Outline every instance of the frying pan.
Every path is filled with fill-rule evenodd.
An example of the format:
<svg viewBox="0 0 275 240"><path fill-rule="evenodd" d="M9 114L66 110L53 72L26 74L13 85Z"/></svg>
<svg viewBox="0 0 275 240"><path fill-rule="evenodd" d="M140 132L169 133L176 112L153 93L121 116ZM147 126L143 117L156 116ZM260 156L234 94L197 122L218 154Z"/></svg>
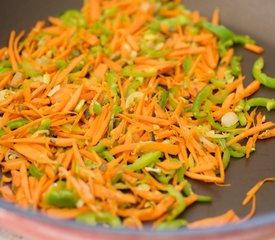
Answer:
<svg viewBox="0 0 275 240"><path fill-rule="evenodd" d="M142 239L188 239L192 238L211 239L267 239L275 236L275 190L274 183L267 183L257 195L257 209L256 216L250 221L236 225L229 225L224 227L193 230L185 229L174 231L166 231L156 232L146 228L142 231L123 229L118 230L105 228L99 226L93 227L80 224L70 221L62 221L50 218L40 213L22 209L0 200L0 226L37 239L118 239L122 240L127 239L137 240ZM246 192L258 181L266 177L275 177L275 139L258 142L256 152L248 159L232 160L226 174L226 183L231 184L231 187L219 187L212 184L205 184L192 181L192 185L195 191L199 193L213 196L213 204L197 205L190 208L184 213L184 217L190 221L196 220L205 217L215 216L223 213L229 209L234 209L239 216L246 216L251 206L243 207L241 204ZM200 11L202 15L210 17L214 7L220 7L222 15L222 23L230 28L235 32L248 35L257 40L258 44L265 48L264 58L266 63L265 72L275 77L275 0L269 0L233 0L229 1L223 0L185 0L184 4L191 9ZM6 45L9 33L13 29L19 31L23 29L29 30L37 20L45 19L50 15L55 16L67 9L80 8L82 4L82 0L27 0L21 1L15 0L1 1L0 16L1 29L0 46ZM246 76L246 84L252 80L251 71L252 65L258 56L238 47L236 53L244 56L243 71ZM256 95L274 98L275 90L263 87ZM269 113L261 109L268 119L275 121L275 113Z"/></svg>

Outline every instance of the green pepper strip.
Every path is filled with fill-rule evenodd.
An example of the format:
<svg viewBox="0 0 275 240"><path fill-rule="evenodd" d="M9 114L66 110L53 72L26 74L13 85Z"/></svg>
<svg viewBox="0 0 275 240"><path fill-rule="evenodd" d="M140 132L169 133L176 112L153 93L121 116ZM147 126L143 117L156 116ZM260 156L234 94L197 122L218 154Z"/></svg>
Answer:
<svg viewBox="0 0 275 240"><path fill-rule="evenodd" d="M186 206L185 199L183 195L172 186L168 186L166 189L168 193L169 194L176 198L176 200L178 204L178 206L172 210L171 214L168 218L168 222L169 220L173 220L175 218L185 210Z"/></svg>
<svg viewBox="0 0 275 240"><path fill-rule="evenodd" d="M257 42L248 36L246 35L235 35L233 38L234 43L243 45L248 44L254 44Z"/></svg>
<svg viewBox="0 0 275 240"><path fill-rule="evenodd" d="M101 113L102 109L102 105L100 103L96 102L93 104L93 112L97 115L99 115Z"/></svg>
<svg viewBox="0 0 275 240"><path fill-rule="evenodd" d="M230 161L230 154L231 156L230 151L228 148L225 148L223 151L223 156L222 160L224 168L225 169L227 169L228 166Z"/></svg>
<svg viewBox="0 0 275 240"><path fill-rule="evenodd" d="M209 123L213 128L222 132L227 132L232 130L236 128L238 124L239 123L237 123L230 127L226 127L220 126L222 125L216 122L215 121L213 117L210 112L210 108L212 103L210 102L212 101L207 100L205 106L205 111L207 115L207 118Z"/></svg>
<svg viewBox="0 0 275 240"><path fill-rule="evenodd" d="M224 90L220 90L219 92L214 95L211 95L209 98L211 101L217 104L222 104L226 98L229 94L228 91Z"/></svg>
<svg viewBox="0 0 275 240"><path fill-rule="evenodd" d="M143 78L142 77L138 77L132 82L131 82L127 88L126 93L126 97L127 97L133 93L136 92L137 88L142 85L143 81Z"/></svg>
<svg viewBox="0 0 275 240"><path fill-rule="evenodd" d="M199 91L194 100L193 105L191 109L192 114L193 112L194 117L198 119L198 118L202 118L207 117L207 114L203 112L200 112L200 109L202 104L212 93L212 89L210 85L206 85L203 89Z"/></svg>
<svg viewBox="0 0 275 240"><path fill-rule="evenodd" d="M234 45L234 43L245 45L244 44L250 43L248 44L255 44L255 41L249 37L247 36L242 35L238 35L233 32L224 26L222 25L217 25L207 21L204 21L199 23L202 27L215 34L218 38L224 42L230 40L232 40Z"/></svg>
<svg viewBox="0 0 275 240"><path fill-rule="evenodd" d="M239 122L242 127L246 126L247 122L247 120L244 113L243 112L239 112L238 115Z"/></svg>
<svg viewBox="0 0 275 240"><path fill-rule="evenodd" d="M0 129L0 136L2 136L6 134L6 132L2 129Z"/></svg>
<svg viewBox="0 0 275 240"><path fill-rule="evenodd" d="M11 67L11 65L9 61L5 60L4 60L0 62L0 74L8 72L12 70Z"/></svg>
<svg viewBox="0 0 275 240"><path fill-rule="evenodd" d="M191 56L188 56L184 58L183 63L183 68L185 76L187 76L189 73L192 67L192 63L193 61Z"/></svg>
<svg viewBox="0 0 275 240"><path fill-rule="evenodd" d="M43 172L42 172L33 164L30 165L28 171L29 169L29 174L37 179L39 179L44 175Z"/></svg>
<svg viewBox="0 0 275 240"><path fill-rule="evenodd" d="M169 96L169 92L165 89L161 87L158 87L157 90L158 90L160 94L158 103L161 108L164 109L168 101Z"/></svg>
<svg viewBox="0 0 275 240"><path fill-rule="evenodd" d="M206 203L212 202L212 197L210 196L201 195L197 195L197 202Z"/></svg>
<svg viewBox="0 0 275 240"><path fill-rule="evenodd" d="M193 193L191 184L188 182L187 182L183 190L183 193L187 196L189 196Z"/></svg>
<svg viewBox="0 0 275 240"><path fill-rule="evenodd" d="M182 15L179 16L171 18L168 18L161 21L161 23L165 25L170 29L175 27L180 26L186 25L190 23L190 19L186 16Z"/></svg>
<svg viewBox="0 0 275 240"><path fill-rule="evenodd" d="M79 113L80 113L80 112L82 108L85 104L85 100L83 99L81 99L77 105L74 110L74 112Z"/></svg>
<svg viewBox="0 0 275 240"><path fill-rule="evenodd" d="M53 184L44 194L43 198L46 204L53 206L64 208L75 208L79 198L74 192L68 189L66 189L66 184L64 181L60 181L58 182Z"/></svg>
<svg viewBox="0 0 275 240"><path fill-rule="evenodd" d="M51 123L51 122L50 118L46 118L42 120L39 127L38 126L38 130L49 130Z"/></svg>
<svg viewBox="0 0 275 240"><path fill-rule="evenodd" d="M241 63L242 59L242 56L233 56L230 64L231 71L234 76L237 77L242 73Z"/></svg>
<svg viewBox="0 0 275 240"><path fill-rule="evenodd" d="M173 175L175 171L172 172L171 171L169 175L164 175L166 174L160 173L154 174L154 175L159 182L164 184L168 184L173 177Z"/></svg>
<svg viewBox="0 0 275 240"><path fill-rule="evenodd" d="M113 32L107 28L101 20L97 20L99 21L95 21L92 25L91 29L90 30L94 33L98 35L104 34L105 35L109 36L113 34Z"/></svg>
<svg viewBox="0 0 275 240"><path fill-rule="evenodd" d="M161 30L161 28L160 23L155 21L156 22L153 21L149 23L148 26L148 27L150 31L151 32L155 34L160 32Z"/></svg>
<svg viewBox="0 0 275 240"><path fill-rule="evenodd" d="M76 217L76 221L79 222L93 225L100 224L107 224L112 227L117 228L122 226L122 224L120 218L116 216L109 212L101 212L97 213L93 212L89 212L80 214Z"/></svg>
<svg viewBox="0 0 275 240"><path fill-rule="evenodd" d="M154 132L149 132L150 140L151 141L156 141Z"/></svg>
<svg viewBox="0 0 275 240"><path fill-rule="evenodd" d="M234 45L234 41L231 39L224 41L220 40L218 43L218 50L221 57L223 57L225 55L229 48L233 46Z"/></svg>
<svg viewBox="0 0 275 240"><path fill-rule="evenodd" d="M13 121L8 122L6 125L10 130L14 130L23 126L30 122L31 121L25 118L20 118L22 119L18 119Z"/></svg>
<svg viewBox="0 0 275 240"><path fill-rule="evenodd" d="M177 169L176 173L179 184L180 183L184 180L184 176L186 171L186 169L184 165L182 166L178 169Z"/></svg>
<svg viewBox="0 0 275 240"><path fill-rule="evenodd" d="M100 153L104 151L106 147L105 146L101 141L97 144L97 145L91 148L91 150L97 152L95 153Z"/></svg>
<svg viewBox="0 0 275 240"><path fill-rule="evenodd" d="M267 87L271 88L275 88L275 78L270 77L266 74L262 72L262 70L264 67L264 59L261 57L255 61L255 62L253 66L252 73L254 78L260 82L262 84Z"/></svg>
<svg viewBox="0 0 275 240"><path fill-rule="evenodd" d="M141 72L142 71L135 71L133 70L134 66L132 65L128 65L130 66L127 66L123 68L122 73L124 76L139 77L153 77L157 75L157 70L153 68L148 68Z"/></svg>
<svg viewBox="0 0 275 240"><path fill-rule="evenodd" d="M262 107L266 107L267 110L270 111L274 109L275 109L275 99L263 98L253 98L246 101L246 106L248 109L248 110L252 107L257 107L261 106ZM274 80L275 82L275 79Z"/></svg>
<svg viewBox="0 0 275 240"><path fill-rule="evenodd" d="M174 230L179 228L182 227L186 226L189 223L186 220L182 219L174 219L176 220L171 220L163 222L157 225L156 228L158 230Z"/></svg>
<svg viewBox="0 0 275 240"><path fill-rule="evenodd" d="M85 17L84 17L80 11L76 10L66 10L60 17L60 19L65 25L75 27L81 27L85 28L87 26L87 22Z"/></svg>
<svg viewBox="0 0 275 240"><path fill-rule="evenodd" d="M113 128L114 127L115 119L116 115L122 112L122 107L120 106L114 106L114 108L112 109L110 122L109 123L108 131L110 132Z"/></svg>
<svg viewBox="0 0 275 240"><path fill-rule="evenodd" d="M126 165L126 169L133 171L136 171L141 169L154 163L159 160L159 159L162 155L163 154L159 151L152 151L154 152L149 152L144 154L133 163L127 166Z"/></svg>
<svg viewBox="0 0 275 240"><path fill-rule="evenodd" d="M227 132L232 130L236 128L237 126L237 124L232 125L234 126L228 127L222 127L219 123L215 122L214 118L210 115L212 114L208 114L208 121L213 128L222 132Z"/></svg>
<svg viewBox="0 0 275 240"><path fill-rule="evenodd" d="M229 149L231 157L238 158L243 158L246 154L243 152L234 150L234 149L231 148Z"/></svg>
<svg viewBox="0 0 275 240"><path fill-rule="evenodd" d="M109 8L105 10L104 10L103 14L103 18L109 18L114 16L119 10L119 8L115 6L116 7Z"/></svg>
<svg viewBox="0 0 275 240"><path fill-rule="evenodd" d="M213 33L220 39L224 41L231 39L236 35L232 32L232 31L225 27L221 25L217 25L207 21L203 21L205 22L201 22L200 25L204 28Z"/></svg>
<svg viewBox="0 0 275 240"><path fill-rule="evenodd" d="M236 112L242 112L243 110L248 111L248 109L246 109L246 101L245 100L241 100L237 105L234 110Z"/></svg>
<svg viewBox="0 0 275 240"><path fill-rule="evenodd" d="M177 103L172 99L173 98L169 96L168 101L171 106L173 110L175 110L177 106Z"/></svg>
<svg viewBox="0 0 275 240"><path fill-rule="evenodd" d="M216 87L220 88L224 88L225 86L225 82L221 81L220 81L217 79L213 77L210 79L210 82L214 84Z"/></svg>
<svg viewBox="0 0 275 240"><path fill-rule="evenodd" d="M230 146L233 150L234 150L238 152L246 153L246 146L242 146L242 145L238 143L235 143ZM230 139L229 137L228 141Z"/></svg>
<svg viewBox="0 0 275 240"><path fill-rule="evenodd" d="M118 95L119 91L118 82L117 84L118 80L118 79L114 72L110 71L105 74L105 76L106 80L109 86L111 93L114 98L114 104L119 104L119 99Z"/></svg>
<svg viewBox="0 0 275 240"><path fill-rule="evenodd" d="M160 58L165 56L171 52L171 49L166 49L161 51L157 50L149 49L143 50L143 55L146 55L152 58Z"/></svg>
<svg viewBox="0 0 275 240"><path fill-rule="evenodd" d="M102 157L109 162L113 161L115 158L114 158L112 154L111 156L111 153L109 151L105 150L101 152L100 155Z"/></svg>
<svg viewBox="0 0 275 240"><path fill-rule="evenodd" d="M32 78L35 77L36 77L43 74L44 73L40 70L34 69L31 63L27 61L23 61L21 66L22 66L23 73Z"/></svg>

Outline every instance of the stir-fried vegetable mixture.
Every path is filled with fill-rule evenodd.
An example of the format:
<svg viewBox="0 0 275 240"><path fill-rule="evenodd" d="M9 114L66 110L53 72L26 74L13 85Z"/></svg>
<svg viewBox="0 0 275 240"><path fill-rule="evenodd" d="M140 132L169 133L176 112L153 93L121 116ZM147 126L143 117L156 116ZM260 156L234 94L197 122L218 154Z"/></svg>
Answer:
<svg viewBox="0 0 275 240"><path fill-rule="evenodd" d="M28 34L11 32L8 45L0 49L0 162L2 174L0 192L4 199L22 206L40 210L49 215L91 224L101 224L117 227L123 226L141 228L145 222L153 222L153 227L160 229L174 229L187 225L195 227L209 222L218 224L238 221L236 214L230 209L225 215L189 224L182 214L190 205L199 202L210 202L211 198L192 191L189 179L222 184L225 180L225 170L229 165L231 157L237 158L248 157L254 151L257 140L275 136L275 124L256 111L256 107L264 107L269 111L275 108L275 100L264 98L247 98L259 89L261 85L274 88L275 80L263 73L264 61L261 57L256 61L253 70L254 80L245 87L241 65L242 57L234 55L234 46L239 45L260 54L263 50L251 37L236 34L219 23L219 10L214 11L212 20L207 20L198 13L187 10L179 1L161 0L138 0L134 1L118 0L86 0L81 11L69 10L58 17L50 17L47 23L40 20Z"/></svg>

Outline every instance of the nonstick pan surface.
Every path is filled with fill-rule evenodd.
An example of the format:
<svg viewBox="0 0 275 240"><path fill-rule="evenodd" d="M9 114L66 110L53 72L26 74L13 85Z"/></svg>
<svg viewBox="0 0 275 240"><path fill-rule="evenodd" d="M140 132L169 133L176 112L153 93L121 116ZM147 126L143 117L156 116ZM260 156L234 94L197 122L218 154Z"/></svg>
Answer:
<svg viewBox="0 0 275 240"><path fill-rule="evenodd" d="M243 207L241 203L246 193L255 183L264 178L275 176L275 138L258 142L256 152L252 154L249 159L232 159L229 167L226 173L226 183L230 184L230 187L220 187L213 184L208 184L192 182L193 189L198 193L213 196L213 204L195 205L185 212L184 217L190 221L196 220L201 218L219 215L225 212L229 209L233 209L241 217L245 216L250 210L250 206ZM236 0L194 0L185 0L184 3L187 7L193 10L197 9L204 15L209 17L216 6L221 9L222 23L227 26L235 32L241 34L247 34L257 40L258 44L265 48L264 58L266 63L265 68L265 72L272 76L275 76L275 13L274 15L275 4L275 0L244 0L240 1ZM4 209L2 214L6 214L5 209L12 212L11 215L19 219L23 218L35 219L39 222L45 222L41 225L47 227L50 223L64 230L70 228L75 231L86 232L90 233L95 232L98 234L96 239L107 239L107 235L110 239L115 239L120 236L118 239L131 239L139 239L142 235L142 239L146 239L146 236L153 236L160 239L171 236L183 237L188 236L199 237L202 233L205 237L220 234L250 232L259 228L263 234L268 232L265 227L275 225L275 187L274 183L267 183L260 191L257 195L257 208L256 217L252 220L246 223L235 226L231 226L215 229L192 231L185 229L173 232L167 232L162 235L153 233L147 230L141 233L127 230L106 230L102 228L94 228L82 226L71 222L64 222L56 220L52 220L41 214L23 210L4 202L0 201L0 208ZM82 4L82 0L26 0L22 1L16 0L11 0L7 1L1 1L0 14L1 31L0 38L0 46L6 45L9 34L11 30L28 30L34 25L37 20L45 19L49 16L55 16L67 9L76 8L80 8ZM250 53L241 48L237 48L237 54L244 56L243 66L243 70L246 77L246 84L252 81L251 71L253 62L257 59L257 55ZM262 96L271 98L275 98L275 90L263 87L255 96ZM263 109L259 109L266 115L267 119L275 121L275 112L267 112ZM1 224L3 219L0 214Z"/></svg>

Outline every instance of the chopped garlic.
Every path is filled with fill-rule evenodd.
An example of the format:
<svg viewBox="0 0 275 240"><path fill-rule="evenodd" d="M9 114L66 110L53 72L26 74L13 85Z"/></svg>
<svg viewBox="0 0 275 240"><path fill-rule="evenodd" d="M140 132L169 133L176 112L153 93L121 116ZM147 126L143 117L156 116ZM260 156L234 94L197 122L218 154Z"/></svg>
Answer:
<svg viewBox="0 0 275 240"><path fill-rule="evenodd" d="M60 85L58 85L54 86L48 93L47 96L51 97L52 96L58 91L60 90Z"/></svg>
<svg viewBox="0 0 275 240"><path fill-rule="evenodd" d="M132 107L134 103L142 98L144 94L141 92L137 92L139 91L135 92L129 95L126 100L126 107L127 109L131 107L131 105Z"/></svg>
<svg viewBox="0 0 275 240"><path fill-rule="evenodd" d="M149 12L148 11L150 8L150 3L148 2L146 2L142 4L140 10L141 8L141 11L145 12Z"/></svg>
<svg viewBox="0 0 275 240"><path fill-rule="evenodd" d="M222 117L221 122L222 126L226 127L230 127L237 123L239 121L238 117L235 112L228 112Z"/></svg>
<svg viewBox="0 0 275 240"><path fill-rule="evenodd" d="M149 172L160 173L161 173L161 170L159 168L145 167L145 170Z"/></svg>

